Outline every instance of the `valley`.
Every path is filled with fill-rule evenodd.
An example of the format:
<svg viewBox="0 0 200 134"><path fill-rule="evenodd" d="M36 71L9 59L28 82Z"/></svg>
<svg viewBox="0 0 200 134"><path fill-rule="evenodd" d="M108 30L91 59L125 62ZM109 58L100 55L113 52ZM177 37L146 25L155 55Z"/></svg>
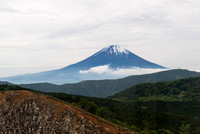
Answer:
<svg viewBox="0 0 200 134"><path fill-rule="evenodd" d="M82 96L63 94L65 93L47 93L28 89L17 86L2 85L0 90L6 92L4 91L16 90L14 91L22 90L26 90L37 93L42 94L48 95L65 102L73 106L78 107L92 114L100 117L108 121L113 123L133 130L139 132L137 133L145 134L147 130L147 122L148 124L148 131L153 134L156 133L179 134L184 133L199 134L200 112L200 106L199 89L199 77L194 78L190 78L173 81L169 82L147 83L142 84L134 86L114 95L104 99L102 98L98 98ZM186 96L179 97L173 92L169 91L172 89L180 89L179 93L185 90ZM141 95L142 99L141 98L137 99L127 98L126 95L134 96L134 92L130 93L132 89L138 92L135 96ZM152 95L148 96L151 90L156 90L158 96L160 97L156 97L151 98ZM160 85L165 85L170 84L169 89L164 88ZM158 94L162 94L163 91L168 91L163 97L159 95ZM194 93L193 97L187 96L187 94L191 95ZM144 88L149 84L148 88ZM129 92L128 95L124 93ZM178 87L182 85L182 88ZM143 92L143 95L140 94Z"/></svg>

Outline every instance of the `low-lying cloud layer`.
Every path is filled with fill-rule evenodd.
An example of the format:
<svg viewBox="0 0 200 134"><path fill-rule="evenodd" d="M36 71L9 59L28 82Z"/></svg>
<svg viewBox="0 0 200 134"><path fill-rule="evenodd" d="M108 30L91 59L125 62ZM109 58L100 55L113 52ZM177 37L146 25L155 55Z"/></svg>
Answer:
<svg viewBox="0 0 200 134"><path fill-rule="evenodd" d="M109 67L109 65L104 65L102 66L93 67L88 70L82 70L78 73L82 74L86 74L91 73L99 74L112 75L125 77L124 76L136 75L145 74L158 72L163 71L168 69L153 69L137 68L122 69L118 69L114 70Z"/></svg>

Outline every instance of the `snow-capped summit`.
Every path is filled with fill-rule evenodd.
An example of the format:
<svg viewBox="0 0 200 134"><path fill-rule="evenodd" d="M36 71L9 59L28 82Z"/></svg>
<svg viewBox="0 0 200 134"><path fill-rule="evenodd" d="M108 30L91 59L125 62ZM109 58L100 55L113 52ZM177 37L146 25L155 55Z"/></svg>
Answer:
<svg viewBox="0 0 200 134"><path fill-rule="evenodd" d="M123 48L118 45L111 45L109 46L104 48L100 51L99 52L99 53L104 52L106 52L110 54L120 55L121 54L128 54L131 52L129 51L128 50Z"/></svg>
<svg viewBox="0 0 200 134"><path fill-rule="evenodd" d="M91 56L77 63L73 64L70 65L60 69L43 72L33 74L29 74L3 78L0 80L9 81L15 83L23 83L44 82L49 82L58 84L65 83L78 82L83 80L92 79L116 78L116 76L112 75L96 74L86 73L82 73L81 75L81 72L90 72L90 70L93 70L97 72L96 70L98 69L98 72L105 72L105 68L107 70L113 70L115 71L121 69L133 69L137 68L146 69L165 69L165 67L159 65L146 60L138 56L124 48L121 47L117 45L111 45L109 46L104 48L99 51Z"/></svg>
<svg viewBox="0 0 200 134"><path fill-rule="evenodd" d="M126 49L121 47L118 45L111 45L109 46L104 48L99 51L93 55L82 61L67 67L63 68L64 69L69 69L69 68L74 70L75 69L80 70L78 69L85 70L90 69L90 68L99 66L108 65L111 69L115 69L124 68L122 69L131 68L142 68L157 69L166 68L148 61L134 54Z"/></svg>

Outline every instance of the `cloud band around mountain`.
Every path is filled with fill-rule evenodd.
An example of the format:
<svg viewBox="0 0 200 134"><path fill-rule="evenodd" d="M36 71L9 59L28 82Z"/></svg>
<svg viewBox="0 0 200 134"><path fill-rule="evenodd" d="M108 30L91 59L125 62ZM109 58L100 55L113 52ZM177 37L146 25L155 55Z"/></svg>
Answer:
<svg viewBox="0 0 200 134"><path fill-rule="evenodd" d="M135 67L127 69L123 69L119 68L114 70L115 69L111 69L109 65L101 65L103 66L99 66L93 67L87 70L80 70L79 73L82 74L86 74L90 73L99 74L111 75L122 76L137 75L151 73L159 72L161 71L168 70L166 69L154 69L138 68Z"/></svg>

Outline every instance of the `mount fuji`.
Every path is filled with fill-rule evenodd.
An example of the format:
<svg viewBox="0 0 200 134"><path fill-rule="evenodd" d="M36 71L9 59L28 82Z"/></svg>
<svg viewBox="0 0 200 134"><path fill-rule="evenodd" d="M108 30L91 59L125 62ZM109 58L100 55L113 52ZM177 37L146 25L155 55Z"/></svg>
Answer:
<svg viewBox="0 0 200 134"><path fill-rule="evenodd" d="M151 62L144 59L121 47L117 45L113 45L106 47L89 57L84 60L57 70L54 70L37 73L14 76L4 78L0 78L0 80L2 80L12 82L17 84L24 83L48 82L59 84L70 83L79 82L83 80L102 79L119 78L119 76L117 77L116 75L103 73L107 70L110 70L115 71L121 69L139 69L137 68L146 69L166 69L166 68L160 65Z"/></svg>

